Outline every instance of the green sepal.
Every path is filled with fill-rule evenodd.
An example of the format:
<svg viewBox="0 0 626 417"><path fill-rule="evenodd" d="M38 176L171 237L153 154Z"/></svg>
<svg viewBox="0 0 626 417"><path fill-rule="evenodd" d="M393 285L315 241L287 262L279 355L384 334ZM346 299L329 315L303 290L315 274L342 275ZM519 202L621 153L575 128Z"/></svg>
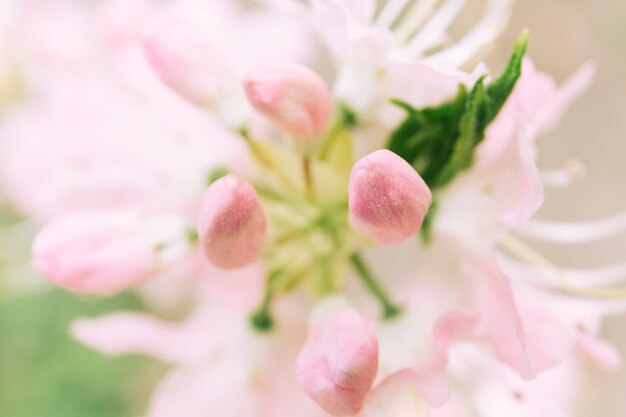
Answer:
<svg viewBox="0 0 626 417"><path fill-rule="evenodd" d="M519 37L506 67L501 75L485 86L485 76L480 77L469 93L464 85L460 85L456 97L437 106L418 109L404 101L393 99L391 103L403 109L407 114L405 119L391 135L387 143L387 148L407 160L420 174L432 190L444 187L461 171L471 166L472 156L476 147L484 138L486 129L498 114L513 90L521 74L522 60L526 52L528 40L528 32L524 31Z"/></svg>
<svg viewBox="0 0 626 417"><path fill-rule="evenodd" d="M220 166L219 166L209 172L206 177L206 181L207 185L210 185L221 178L229 174L230 173L228 169L224 167Z"/></svg>
<svg viewBox="0 0 626 417"><path fill-rule="evenodd" d="M437 201L433 201L423 221L422 226L419 232L421 241L425 245L429 245L432 241L432 226L433 222L438 210L438 205Z"/></svg>
<svg viewBox="0 0 626 417"><path fill-rule="evenodd" d="M391 103L406 111L406 118L390 136L386 147L403 158L416 169L434 193L449 184L459 173L471 167L476 147L480 144L490 123L495 119L511 94L521 74L523 58L526 52L529 38L528 31L523 31L518 39L504 71L486 86L486 75L481 76L469 92L464 85L460 85L455 97L439 105L417 109L409 103L394 98ZM422 241L428 242L435 211L431 209L422 228Z"/></svg>

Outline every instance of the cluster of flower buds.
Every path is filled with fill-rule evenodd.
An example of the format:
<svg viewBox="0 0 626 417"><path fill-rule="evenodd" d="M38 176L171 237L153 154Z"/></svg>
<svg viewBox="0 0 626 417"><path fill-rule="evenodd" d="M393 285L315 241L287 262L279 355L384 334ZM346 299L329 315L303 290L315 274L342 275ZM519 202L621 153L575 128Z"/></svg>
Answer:
<svg viewBox="0 0 626 417"><path fill-rule="evenodd" d="M360 234L385 244L398 243L415 235L420 228L433 198L427 185L413 168L399 156L387 150L380 150L362 158L354 165L349 184L349 215L353 229ZM258 66L249 72L243 82L249 100L256 109L302 144L309 145L319 139L329 123L331 112L331 99L328 87L316 73L302 66L289 63ZM253 187L231 175L217 181L210 186L205 196L201 211L199 233L206 257L216 266L227 269L241 267L255 260L261 252L266 231L266 222L261 203Z"/></svg>
<svg viewBox="0 0 626 417"><path fill-rule="evenodd" d="M154 236L154 231L146 233L132 215L119 215L102 219L97 214L63 217L42 230L35 243L34 256L36 267L55 282L77 291L92 293L114 293L134 286L155 275L161 265L156 261L161 247L169 245L170 237ZM412 167L399 156L387 150L378 150L356 161L349 179L348 196L349 204L341 227L351 226L356 233L384 244L399 243L415 235L420 228L431 203L432 196L426 184ZM287 62L253 68L243 80L244 89L253 107L294 138L300 149L315 159L314 145L325 138L331 116L332 102L328 87L318 74L300 65ZM270 252L275 248L265 247L268 223L261 199L252 185L233 175L227 175L212 183L206 192L199 212L198 235L202 250L209 262L221 269L240 268L259 259L263 251ZM197 54L180 56L176 45L197 39L187 26L168 22L152 24L144 36L145 48L152 63L163 80L191 101L201 104L211 95L211 76L199 86L200 77L192 77L194 85L186 85L185 71L178 72L180 65L203 69L203 62L197 62L206 51L206 45L196 45ZM184 236L185 227L179 225L176 234ZM158 24L168 24L168 29L160 32ZM150 221L151 229L159 222ZM181 50L187 51L195 49L188 47Z"/></svg>
<svg viewBox="0 0 626 417"><path fill-rule="evenodd" d="M592 78L589 66L560 88L525 57L529 34L523 31L501 76L487 77L482 63L469 73L462 69L501 32L513 0L489 0L484 18L455 45L445 45L464 1L334 0L292 2L72 0L100 11L73 30L73 20L91 14L78 8L49 27L66 30L38 30L53 15L14 10L0 41L12 47L0 59L0 110L11 104L1 127L2 187L37 220L70 209L44 226L33 241L32 258L35 268L57 285L78 293L109 296L138 287L148 306L193 305L189 318L178 324L135 313L77 322L71 330L77 339L108 354L143 353L165 360L175 367L152 399L146 416L393 417L422 416L563 416L575 408L585 356L608 370L620 366L619 352L597 336L603 316L626 309L623 290L612 286L626 275L626 264L591 270L561 269L523 243L525 237L551 242L588 243L626 230L626 214L583 225L529 219L543 202L544 185L564 187L583 177L585 169L575 160L556 170L539 172L534 160L537 135L550 129ZM424 241L432 234L452 244L414 250L414 257L395 252L391 269L389 248L360 253L368 245L395 245L415 239L420 230ZM348 279L349 269L379 305L364 301ZM386 272L380 283L368 260ZM324 68L332 84L310 68ZM84 32L85 22L103 26L92 31ZM76 128L75 109L86 115ZM526 382L549 370L548 379ZM304 294L319 298L314 302L301 302ZM340 298L356 294L354 305ZM407 113L402 122L394 105ZM40 35L59 32L52 40Z"/></svg>

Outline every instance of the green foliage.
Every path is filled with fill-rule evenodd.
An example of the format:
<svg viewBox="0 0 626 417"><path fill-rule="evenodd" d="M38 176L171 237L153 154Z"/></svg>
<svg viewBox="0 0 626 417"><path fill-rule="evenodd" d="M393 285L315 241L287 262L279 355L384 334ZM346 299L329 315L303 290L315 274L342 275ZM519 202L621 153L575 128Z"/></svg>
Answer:
<svg viewBox="0 0 626 417"><path fill-rule="evenodd" d="M417 109L410 104L399 100L391 100L394 104L406 111L406 117L402 124L393 132L386 147L402 157L417 170L433 192L445 187L460 173L472 165L475 148L484 138L487 127L495 119L513 90L521 74L522 61L526 51L528 42L528 32L524 31L519 37L505 69L500 75L485 87L485 76L480 77L469 93L464 85L460 85L456 97L437 106ZM422 239L428 242L434 215L432 207L422 230Z"/></svg>
<svg viewBox="0 0 626 417"><path fill-rule="evenodd" d="M129 417L143 413L149 392L161 371L148 359L135 357L107 357L82 346L68 336L68 325L73 318L83 315L94 316L118 309L135 309L139 307L136 299L128 295L106 300L79 297L59 290L18 298L0 305L0 415L15 417Z"/></svg>
<svg viewBox="0 0 626 417"><path fill-rule="evenodd" d="M521 66L528 42L528 33L525 31L520 35L504 72L486 87L485 76L481 77L469 92L464 85L460 85L456 97L438 106L416 109L411 104L397 100L391 101L406 111L407 115L404 121L392 134L386 147L404 158L418 171L432 190L436 190L445 186L461 171L471 166L474 150L484 137L487 127L496 117L508 98L521 74Z"/></svg>

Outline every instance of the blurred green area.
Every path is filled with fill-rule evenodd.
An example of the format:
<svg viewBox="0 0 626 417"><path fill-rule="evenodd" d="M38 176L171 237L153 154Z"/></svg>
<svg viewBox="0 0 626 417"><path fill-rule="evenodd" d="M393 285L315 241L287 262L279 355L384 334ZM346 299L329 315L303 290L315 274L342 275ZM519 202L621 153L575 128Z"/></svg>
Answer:
<svg viewBox="0 0 626 417"><path fill-rule="evenodd" d="M7 417L134 417L142 415L151 391L163 368L148 359L134 356L118 357L107 357L86 348L69 337L68 326L72 319L81 316L94 316L121 309L136 310L141 308L139 301L133 295L125 295L111 299L96 299L78 296L56 289L45 291L0 302L0 416Z"/></svg>

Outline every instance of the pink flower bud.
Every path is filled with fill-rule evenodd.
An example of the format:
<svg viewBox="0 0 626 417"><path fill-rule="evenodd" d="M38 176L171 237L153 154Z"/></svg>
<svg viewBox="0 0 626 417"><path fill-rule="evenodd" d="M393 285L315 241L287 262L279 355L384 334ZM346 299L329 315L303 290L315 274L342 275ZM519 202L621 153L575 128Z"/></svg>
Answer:
<svg viewBox="0 0 626 417"><path fill-rule="evenodd" d="M148 60L161 80L180 95L196 105L208 107L213 104L223 87L223 81L228 72L223 57L202 32L190 23L173 19L152 21L145 29L142 38L145 52Z"/></svg>
<svg viewBox="0 0 626 417"><path fill-rule="evenodd" d="M378 366L378 345L375 324L370 318L351 309L345 308L335 312L313 327L297 361L297 375L300 386L314 401L330 414L337 416L356 414L361 408L364 400L374 381Z"/></svg>
<svg viewBox="0 0 626 417"><path fill-rule="evenodd" d="M432 195L427 185L415 170L403 159L389 150L378 150L360 159L353 168L350 179L349 188L349 208L352 227L360 233L373 238L380 243L388 244L401 242L413 236L420 228L432 200Z"/></svg>
<svg viewBox="0 0 626 417"><path fill-rule="evenodd" d="M241 267L255 260L259 254L263 245L266 229L266 221L264 213L256 192L252 186L233 175L228 175L214 182L207 191L204 197L200 213L199 226L199 234L205 254L209 261L219 268L230 269Z"/></svg>
<svg viewBox="0 0 626 417"><path fill-rule="evenodd" d="M181 218L166 216L147 216L134 212L115 211L111 212L71 214L59 217L47 224L38 234L34 240L32 254L34 267L55 283L74 291L91 294L111 295L139 284L153 277L186 253L190 246L187 237L188 226Z"/></svg>
<svg viewBox="0 0 626 417"><path fill-rule="evenodd" d="M331 113L332 101L329 90L326 84L317 74L305 67L290 63L276 63L255 68L246 75L243 82L245 90L249 100L256 109L286 131L301 139L310 140L320 135L327 126Z"/></svg>

